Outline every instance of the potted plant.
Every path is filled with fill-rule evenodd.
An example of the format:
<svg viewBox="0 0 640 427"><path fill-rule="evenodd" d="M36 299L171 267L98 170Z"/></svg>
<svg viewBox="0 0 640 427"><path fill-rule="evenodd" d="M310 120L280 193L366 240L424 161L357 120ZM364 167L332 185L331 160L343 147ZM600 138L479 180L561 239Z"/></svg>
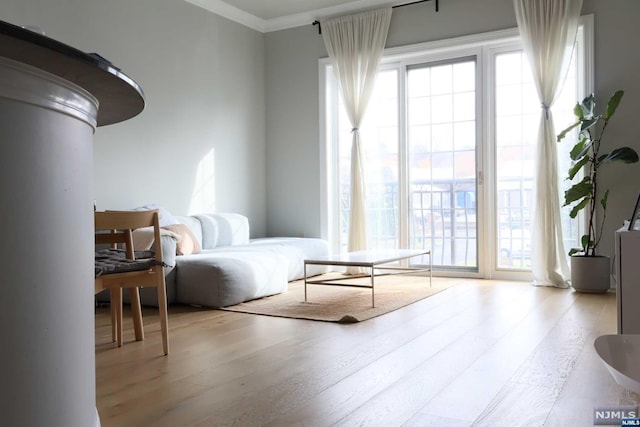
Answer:
<svg viewBox="0 0 640 427"><path fill-rule="evenodd" d="M565 191L564 206L573 205L570 214L571 218L575 218L581 210L587 209L586 215L587 225L586 234L581 237L581 247L573 248L568 252L571 257L571 277L572 287L577 291L594 293L607 291L610 286L610 268L609 257L599 255L596 250L601 239L606 213L609 190L598 188L598 175L600 167L615 162L634 163L638 162L638 155L634 149L627 147L617 148L608 153L601 153L602 140L611 119L619 105L624 94L623 90L618 90L610 98L603 114L595 114L596 101L593 94L586 97L573 108L577 121L559 134L557 138L558 142L565 138L567 134L575 128L579 130L578 141L569 153L573 163L569 170L567 179L572 180L584 169L584 177ZM595 216L598 204L601 206L602 220L597 225Z"/></svg>

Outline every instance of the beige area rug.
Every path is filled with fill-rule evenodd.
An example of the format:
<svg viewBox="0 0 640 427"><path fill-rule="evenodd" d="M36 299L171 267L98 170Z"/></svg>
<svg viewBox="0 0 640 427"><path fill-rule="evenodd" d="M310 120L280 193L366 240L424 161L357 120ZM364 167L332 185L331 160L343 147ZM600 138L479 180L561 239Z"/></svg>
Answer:
<svg viewBox="0 0 640 427"><path fill-rule="evenodd" d="M223 310L263 315L345 323L354 323L369 319L392 311L433 295L455 285L457 281L433 279L431 288L428 276L395 275L375 278L375 307L372 307L371 289L341 286L307 285L308 301L304 302L304 280L289 283L289 290L285 293L255 300L224 308ZM368 278L352 279L348 283L370 283ZM345 277L333 272L333 276Z"/></svg>

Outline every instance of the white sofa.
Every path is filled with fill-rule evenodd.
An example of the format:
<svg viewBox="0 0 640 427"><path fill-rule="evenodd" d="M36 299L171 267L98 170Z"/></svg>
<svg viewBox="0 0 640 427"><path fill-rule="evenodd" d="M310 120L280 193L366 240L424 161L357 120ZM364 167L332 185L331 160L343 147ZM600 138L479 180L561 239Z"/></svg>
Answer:
<svg viewBox="0 0 640 427"><path fill-rule="evenodd" d="M172 216L170 220L164 217L165 226L172 230L162 237L163 257L167 266L165 270L168 302L210 307L225 307L258 298L285 292L289 281L304 278L304 260L328 255L328 243L322 239L285 237L250 239L249 221L245 216L233 213L219 213L188 216ZM141 289L141 300L144 305L158 305L154 289ZM187 249L184 255L178 255L181 244L195 237L196 253L190 253L193 247ZM325 273L327 267L310 265L307 272L310 276ZM184 227L176 224L184 224L191 233L184 237ZM175 237L176 227L180 228L177 232L181 237Z"/></svg>

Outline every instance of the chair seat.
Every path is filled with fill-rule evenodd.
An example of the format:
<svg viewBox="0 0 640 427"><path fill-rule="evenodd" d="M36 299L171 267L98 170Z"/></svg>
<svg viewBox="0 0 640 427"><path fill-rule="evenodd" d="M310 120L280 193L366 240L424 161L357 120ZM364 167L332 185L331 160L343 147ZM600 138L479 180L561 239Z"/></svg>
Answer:
<svg viewBox="0 0 640 427"><path fill-rule="evenodd" d="M125 251L117 249L103 249L95 252L95 278L99 277L103 275L136 271L143 271L151 268L159 264L154 257L153 251L135 251L135 260L127 259Z"/></svg>

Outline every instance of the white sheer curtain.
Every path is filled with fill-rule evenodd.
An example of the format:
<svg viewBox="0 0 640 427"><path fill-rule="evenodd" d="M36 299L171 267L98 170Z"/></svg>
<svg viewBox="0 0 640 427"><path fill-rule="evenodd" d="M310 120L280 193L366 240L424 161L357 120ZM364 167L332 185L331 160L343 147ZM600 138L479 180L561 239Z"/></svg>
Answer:
<svg viewBox="0 0 640 427"><path fill-rule="evenodd" d="M359 127L367 107L374 86L377 68L385 46L392 11L389 7L372 11L330 19L321 20L321 28L324 42L339 83L340 90L352 127L351 172L351 206L349 222L348 252L367 249L366 194L362 143L360 138ZM358 273L357 269L349 269L349 273Z"/></svg>
<svg viewBox="0 0 640 427"><path fill-rule="evenodd" d="M576 36L581 8L583 0L514 0L516 17L525 52L529 61L542 108L539 126L536 159L536 168L537 172L534 195L534 211L532 237L532 266L534 277L534 284L567 288L570 274L562 237L559 185L557 161L556 134L550 108L559 94L571 57Z"/></svg>

